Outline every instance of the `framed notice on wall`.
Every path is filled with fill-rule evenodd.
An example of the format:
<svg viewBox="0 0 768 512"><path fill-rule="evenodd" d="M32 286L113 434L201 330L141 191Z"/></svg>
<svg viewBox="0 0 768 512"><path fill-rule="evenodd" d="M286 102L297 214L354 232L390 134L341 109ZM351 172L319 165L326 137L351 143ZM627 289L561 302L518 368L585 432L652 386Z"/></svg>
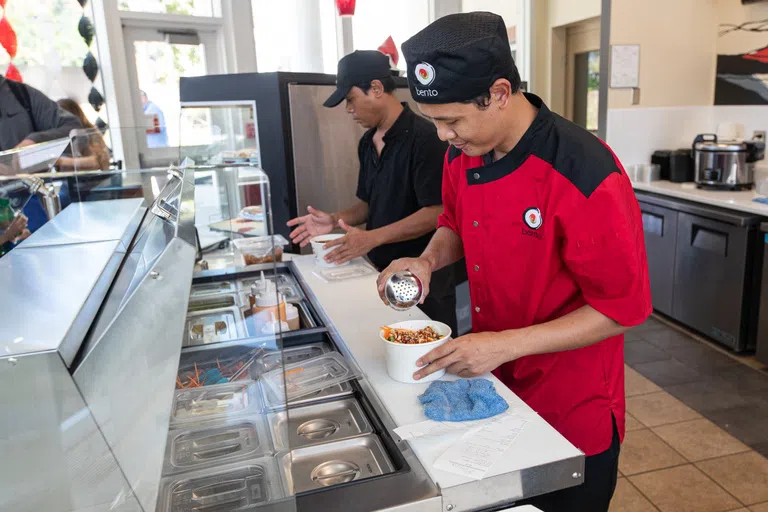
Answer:
<svg viewBox="0 0 768 512"><path fill-rule="evenodd" d="M611 67L610 88L639 88L640 45L611 45Z"/></svg>

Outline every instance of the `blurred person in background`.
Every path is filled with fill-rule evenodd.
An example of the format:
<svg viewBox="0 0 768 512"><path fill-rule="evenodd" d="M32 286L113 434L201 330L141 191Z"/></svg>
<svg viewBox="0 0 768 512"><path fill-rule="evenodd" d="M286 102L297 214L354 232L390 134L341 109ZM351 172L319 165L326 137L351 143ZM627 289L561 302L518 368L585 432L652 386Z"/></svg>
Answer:
<svg viewBox="0 0 768 512"><path fill-rule="evenodd" d="M55 102L36 89L28 85L13 81L0 76L0 151L4 151L34 144L69 137L70 130L82 128L79 120L74 116L60 108Z"/></svg>
<svg viewBox="0 0 768 512"><path fill-rule="evenodd" d="M30 233L27 227L28 220L26 216L22 214L17 214L10 223L7 223L7 228L1 225L5 223L0 223L0 257L2 257L13 249L15 245L30 236Z"/></svg>
<svg viewBox="0 0 768 512"><path fill-rule="evenodd" d="M28 85L10 80L0 76L0 152L63 138L68 138L71 130L83 128L80 121L74 116L59 107L57 103L38 90ZM48 221L48 217L38 197L34 196L24 206L23 212L28 219L28 228L32 233Z"/></svg>
<svg viewBox="0 0 768 512"><path fill-rule="evenodd" d="M144 116L155 116L157 122L153 122L156 132L154 133L147 132L147 144L148 148L155 148L168 147L168 139L163 111L154 103L150 100L144 90L140 91Z"/></svg>
<svg viewBox="0 0 768 512"><path fill-rule="evenodd" d="M57 161L57 168L62 171L103 170L109 169L110 163L110 157L109 150L100 132L94 131L88 135L84 135L83 138L87 138L87 144L84 139L81 144L76 144L77 148L73 148L73 157L63 156ZM75 116L86 130L98 130L87 118L77 102L69 98L64 98L57 101L60 107Z"/></svg>

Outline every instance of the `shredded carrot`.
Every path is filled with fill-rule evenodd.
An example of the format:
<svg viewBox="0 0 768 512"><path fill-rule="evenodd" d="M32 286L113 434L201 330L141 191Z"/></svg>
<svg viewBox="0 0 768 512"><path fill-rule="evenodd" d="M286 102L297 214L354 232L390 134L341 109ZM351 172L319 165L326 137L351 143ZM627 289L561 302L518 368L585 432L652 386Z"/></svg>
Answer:
<svg viewBox="0 0 768 512"><path fill-rule="evenodd" d="M392 329L389 327L383 326L385 327L381 327L381 328L383 332L383 336L385 339L389 339L391 332L392 334Z"/></svg>

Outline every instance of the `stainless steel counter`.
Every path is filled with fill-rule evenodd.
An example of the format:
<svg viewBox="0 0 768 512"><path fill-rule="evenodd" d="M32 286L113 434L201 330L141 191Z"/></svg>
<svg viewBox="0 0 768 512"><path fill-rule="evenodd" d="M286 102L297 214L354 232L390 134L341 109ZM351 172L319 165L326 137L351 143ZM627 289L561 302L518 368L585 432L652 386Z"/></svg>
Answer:
<svg viewBox="0 0 768 512"><path fill-rule="evenodd" d="M143 199L130 199L73 203L66 207L61 213L45 224L30 237L18 245L18 249L26 249L34 247L84 243L98 241L117 240L122 242L123 249L126 248L144 214Z"/></svg>
<svg viewBox="0 0 768 512"><path fill-rule="evenodd" d="M46 351L58 351L67 366L71 365L83 339L92 322L122 259L125 254L118 250L120 242L112 240L78 245L45 246L26 249L15 249L0 260L0 309L4 317L0 325L0 343L4 357Z"/></svg>

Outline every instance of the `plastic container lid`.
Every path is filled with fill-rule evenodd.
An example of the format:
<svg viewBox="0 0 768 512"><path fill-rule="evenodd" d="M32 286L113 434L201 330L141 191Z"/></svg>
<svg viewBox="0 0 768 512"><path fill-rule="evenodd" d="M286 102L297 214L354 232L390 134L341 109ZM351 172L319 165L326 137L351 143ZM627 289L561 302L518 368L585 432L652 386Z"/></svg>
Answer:
<svg viewBox="0 0 768 512"><path fill-rule="evenodd" d="M162 512L193 512L203 510L251 510L267 503L283 499L287 494L276 460L272 457L264 457L179 475L164 479L161 483L161 500L157 509Z"/></svg>
<svg viewBox="0 0 768 512"><path fill-rule="evenodd" d="M171 426L188 423L227 418L236 415L260 412L263 408L255 381L239 381L200 388L180 390L176 391L171 413Z"/></svg>
<svg viewBox="0 0 768 512"><path fill-rule="evenodd" d="M344 267L340 267L320 269L313 271L314 275L326 283L342 281L362 277L376 273L376 270L364 263L356 263Z"/></svg>
<svg viewBox="0 0 768 512"><path fill-rule="evenodd" d="M289 402L295 399L328 387L357 378L359 374L349 366L342 355L335 352L330 352L314 358L285 366L284 372L279 368L262 375L263 385L267 386L278 396L285 396Z"/></svg>
<svg viewBox="0 0 768 512"><path fill-rule="evenodd" d="M283 236L278 234L279 235L269 235L236 239L231 241L238 250L251 253L260 250L270 251L274 247L284 247L289 245L289 243Z"/></svg>
<svg viewBox="0 0 768 512"><path fill-rule="evenodd" d="M264 418L260 416L248 416L250 417L201 426L192 426L182 429L170 431L166 445L167 453L163 472L166 475L234 462L240 460L271 454L273 449Z"/></svg>

